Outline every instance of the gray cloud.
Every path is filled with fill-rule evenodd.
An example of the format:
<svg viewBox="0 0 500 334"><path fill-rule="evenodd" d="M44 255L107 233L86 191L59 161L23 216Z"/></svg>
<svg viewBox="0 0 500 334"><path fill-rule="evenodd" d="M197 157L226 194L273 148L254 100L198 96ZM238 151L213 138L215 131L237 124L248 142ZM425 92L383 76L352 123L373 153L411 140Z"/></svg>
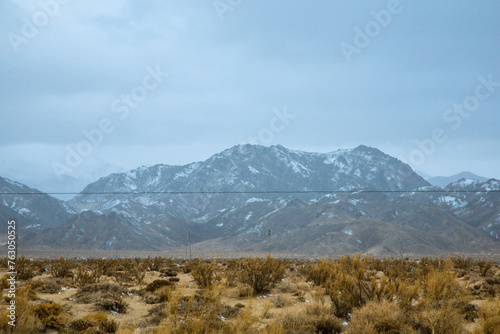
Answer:
<svg viewBox="0 0 500 334"><path fill-rule="evenodd" d="M393 155L407 159L418 146L415 142L428 139L434 129L442 128L447 136L446 142L438 145L417 168L435 175L467 170L498 178L500 104L500 87L454 130L442 117L446 110L473 94L481 76L500 81L498 68L500 23L498 17L500 6L496 1L469 2L461 1L399 1L400 10L348 63L340 47L341 43L355 44L356 27L364 30L367 24L375 20L372 11L387 10L391 1L312 2L308 1L243 1L220 19L211 2L185 1L170 2L154 1L140 3L127 0L82 2L74 0L58 6L56 13L15 51L11 45L12 33L23 36L23 27L43 11L38 1L7 1L0 4L0 49L0 97L2 104L0 115L0 175L43 187L48 191L61 186L52 169L52 161L64 161L68 145L73 148L85 138L82 131L96 129L104 118L112 119L114 127L72 173L79 187L102 173L156 163L183 163L203 159L220 150L246 141L268 127L274 109L286 108L297 117L281 132L274 134L271 144L282 144L291 148L322 151L364 144L378 147ZM112 107L113 102L142 83L148 69L158 66L171 74L122 120ZM41 0L47 5L57 0Z"/></svg>

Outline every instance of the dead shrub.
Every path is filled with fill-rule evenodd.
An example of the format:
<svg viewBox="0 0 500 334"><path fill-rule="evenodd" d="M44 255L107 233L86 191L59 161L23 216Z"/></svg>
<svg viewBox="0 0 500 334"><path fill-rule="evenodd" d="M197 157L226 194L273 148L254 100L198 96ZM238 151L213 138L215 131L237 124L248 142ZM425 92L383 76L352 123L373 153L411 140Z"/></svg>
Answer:
<svg viewBox="0 0 500 334"><path fill-rule="evenodd" d="M76 331L81 332L93 327L97 326L97 323L94 322L90 320L89 320L78 319L71 322L70 321L69 328Z"/></svg>
<svg viewBox="0 0 500 334"><path fill-rule="evenodd" d="M173 268L162 268L160 271L160 273L168 277L174 277L178 275L177 271Z"/></svg>
<svg viewBox="0 0 500 334"><path fill-rule="evenodd" d="M169 300L169 297L173 289L172 286L164 286L160 288L156 290L155 290L154 294L158 297L159 302L161 303L165 302Z"/></svg>
<svg viewBox="0 0 500 334"><path fill-rule="evenodd" d="M473 333L478 334L500 334L500 299L489 301L484 303L480 309L479 314L479 322L478 320L479 328Z"/></svg>
<svg viewBox="0 0 500 334"><path fill-rule="evenodd" d="M10 282L8 280L9 276L7 275L2 275L2 277L0 279L0 291L9 287L10 287Z"/></svg>
<svg viewBox="0 0 500 334"><path fill-rule="evenodd" d="M265 259L260 257L254 258L248 258L242 261L239 270L239 277L242 282L249 285L253 290L254 293L259 294L268 291L271 285L281 281L283 278L285 271L285 266L279 259L275 259L268 255Z"/></svg>
<svg viewBox="0 0 500 334"><path fill-rule="evenodd" d="M50 269L50 272L54 277L59 278L72 278L73 276L72 270L75 264L70 261L65 259L66 258L61 257L60 259L53 262Z"/></svg>
<svg viewBox="0 0 500 334"><path fill-rule="evenodd" d="M343 318L347 318L353 309L361 307L371 300L381 301L383 299L392 300L396 291L396 284L384 275L378 280L374 277L370 276L366 268L366 258L362 259L359 253L352 258L343 256L339 264L332 268L332 272L325 285L333 305L334 313L337 317Z"/></svg>
<svg viewBox="0 0 500 334"><path fill-rule="evenodd" d="M167 264L167 259L163 257L155 256L157 257L149 257L143 260L144 266L150 270L151 271L158 271L162 268L165 267L166 262Z"/></svg>
<svg viewBox="0 0 500 334"><path fill-rule="evenodd" d="M116 333L119 327L118 323L114 320L112 319L108 319L99 323L99 329L100 329L106 333Z"/></svg>
<svg viewBox="0 0 500 334"><path fill-rule="evenodd" d="M148 321L150 324L157 325L161 322L161 320L167 317L167 313L165 309L165 304L162 304L154 306L148 310L148 317L150 317L149 321Z"/></svg>
<svg viewBox="0 0 500 334"><path fill-rule="evenodd" d="M477 264L478 264L480 275L484 277L489 276L492 271L494 264L492 261L480 260L479 260Z"/></svg>
<svg viewBox="0 0 500 334"><path fill-rule="evenodd" d="M395 294L397 302L402 310L407 311L413 309L414 302L418 299L421 290L420 285L418 281L413 284L399 278L396 283L396 290Z"/></svg>
<svg viewBox="0 0 500 334"><path fill-rule="evenodd" d="M15 322L15 328L8 323L12 320L8 316L10 315L10 311L4 306L0 311L0 332L5 333L17 333L21 334L30 333L37 333L44 329L44 325L40 319L36 315L33 311L33 307L31 305L32 298L30 296L31 292L28 287L20 287L16 292L16 308L15 312L16 317Z"/></svg>
<svg viewBox="0 0 500 334"><path fill-rule="evenodd" d="M121 300L121 298L127 291L117 284L109 283L98 283L85 286L78 291L75 295L74 298L77 303L89 304L92 303L101 303L102 307L107 310L112 309L115 307L112 302ZM120 305L116 305L117 308L121 307Z"/></svg>
<svg viewBox="0 0 500 334"><path fill-rule="evenodd" d="M45 303L37 305L33 308L33 312L42 322L45 328L48 329L62 330L65 326L60 320L59 317L62 312L62 308L60 304L49 302L51 303Z"/></svg>
<svg viewBox="0 0 500 334"><path fill-rule="evenodd" d="M446 307L438 310L427 310L420 313L416 316L418 323L413 325L422 333L443 334L460 334L464 333L464 319L457 309Z"/></svg>
<svg viewBox="0 0 500 334"><path fill-rule="evenodd" d="M278 284L277 284L276 288L277 288L279 292L284 293L296 293L298 290L299 289L297 284L292 282L287 281L283 281Z"/></svg>
<svg viewBox="0 0 500 334"><path fill-rule="evenodd" d="M81 320L85 321L88 324L94 324L94 326L90 327L85 330L85 333L99 334L104 333L116 333L119 327L116 321L112 319L110 320L108 319L106 314L101 312L95 312L85 315Z"/></svg>
<svg viewBox="0 0 500 334"><path fill-rule="evenodd" d="M441 309L449 306L454 309L462 311L469 301L469 296L467 292L458 282L454 273L450 270L436 270L432 269L426 277L422 279L422 291L423 295L419 302L419 308L424 309Z"/></svg>
<svg viewBox="0 0 500 334"><path fill-rule="evenodd" d="M190 273L199 286L203 288L207 288L211 287L215 283L221 281L221 277L217 271L217 265L215 261L209 262L210 263L204 262L200 259L191 261L193 262L190 265L191 269Z"/></svg>
<svg viewBox="0 0 500 334"><path fill-rule="evenodd" d="M154 291L159 289L163 287L169 287L175 285L171 281L158 279L159 280L155 280L147 285L146 287L146 291L150 292L154 292Z"/></svg>
<svg viewBox="0 0 500 334"><path fill-rule="evenodd" d="M48 303L43 303L36 306L33 310L34 314L38 316L40 319L44 319L49 317L50 316L59 316L62 312L62 308L60 304L50 302Z"/></svg>
<svg viewBox="0 0 500 334"><path fill-rule="evenodd" d="M126 302L121 299L120 299L101 298L103 299L98 300L95 304L97 310L110 311L116 312L121 314L126 313L128 305Z"/></svg>
<svg viewBox="0 0 500 334"><path fill-rule="evenodd" d="M74 274L74 281L79 287L83 287L90 284L94 284L98 282L100 279L100 277L96 270L92 270L84 267L85 266L79 265L81 266L78 266L75 273Z"/></svg>
<svg viewBox="0 0 500 334"><path fill-rule="evenodd" d="M37 292L44 293L53 294L57 293L61 291L61 285L59 280L53 279L49 279L44 281L40 281L40 285L32 286L32 289Z"/></svg>
<svg viewBox="0 0 500 334"><path fill-rule="evenodd" d="M302 312L300 313L287 313L277 321L280 328L282 328L285 333L341 333L343 329L341 321L330 313L331 314L325 314L314 316Z"/></svg>
<svg viewBox="0 0 500 334"><path fill-rule="evenodd" d="M27 258L23 255L19 256L21 257L17 257L15 264L16 264L16 269L17 273L16 278L20 280L26 280L26 281L30 280L36 275L35 271L35 267L32 265L31 260Z"/></svg>
<svg viewBox="0 0 500 334"><path fill-rule="evenodd" d="M352 334L363 333L369 334L372 333L415 333L410 324L408 324L404 315L397 304L384 300L380 301L371 301L361 308L353 311L346 333Z"/></svg>
<svg viewBox="0 0 500 334"><path fill-rule="evenodd" d="M282 308L290 305L291 303L289 299L282 295L276 295L278 296L273 296L271 300L273 305L277 308Z"/></svg>
<svg viewBox="0 0 500 334"><path fill-rule="evenodd" d="M456 269L459 269L467 271L471 269L474 265L474 260L470 257L463 258L459 257L453 257L452 260Z"/></svg>
<svg viewBox="0 0 500 334"><path fill-rule="evenodd" d="M312 281L316 286L324 285L333 273L335 266L335 262L332 260L322 259L317 262L309 263L299 269L300 272L308 281Z"/></svg>

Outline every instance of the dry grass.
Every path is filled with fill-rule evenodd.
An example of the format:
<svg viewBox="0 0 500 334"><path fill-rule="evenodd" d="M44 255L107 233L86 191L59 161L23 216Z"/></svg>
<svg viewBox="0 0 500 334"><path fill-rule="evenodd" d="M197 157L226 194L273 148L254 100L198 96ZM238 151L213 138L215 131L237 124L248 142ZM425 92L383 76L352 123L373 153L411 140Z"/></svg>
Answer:
<svg viewBox="0 0 500 334"><path fill-rule="evenodd" d="M497 263L490 261L476 261L469 258L423 258L416 260L378 259L356 254L335 260L329 259L314 261L276 259L271 257L208 261L199 259L190 261L159 257L140 259L31 260L24 258L19 262L22 276L18 285L15 298L8 298L9 284L6 276L7 268L0 269L0 285L3 290L0 313L0 333L34 333L56 331L63 333L332 333L500 333L500 274ZM16 327L9 326L8 307L12 299L16 302Z"/></svg>

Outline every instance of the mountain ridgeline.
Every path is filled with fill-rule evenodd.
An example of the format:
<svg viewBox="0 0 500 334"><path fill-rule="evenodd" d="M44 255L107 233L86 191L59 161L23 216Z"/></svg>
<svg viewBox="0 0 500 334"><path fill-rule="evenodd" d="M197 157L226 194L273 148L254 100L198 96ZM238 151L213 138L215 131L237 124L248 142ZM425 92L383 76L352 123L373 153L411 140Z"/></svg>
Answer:
<svg viewBox="0 0 500 334"><path fill-rule="evenodd" d="M363 146L350 150L339 150L335 152L322 154L288 150L280 145L268 147L248 145L234 147L215 155L203 162L198 162L183 166L158 165L148 168L142 167L127 173L111 174L86 187L81 194L75 197L70 203L80 210L109 211L111 206L122 213L137 217L154 207L157 211L191 218L240 203L252 197L264 198L309 199L320 196L322 193L306 193L312 191L329 191L365 189L386 191L415 189L429 184L408 166L376 149ZM144 196L115 195L122 192L126 193L149 192ZM181 193L181 195L169 195L164 192ZM112 195L96 195L96 193L107 193ZM241 195L233 192L248 192Z"/></svg>
<svg viewBox="0 0 500 334"><path fill-rule="evenodd" d="M110 174L89 185L78 195L67 203L44 194L27 196L3 195L0 216L18 215L17 219L32 222L24 224L22 246L33 248L53 248L163 250L184 246L188 230L197 248L221 252L264 252L267 248L267 232L272 231L271 240L275 250L282 253L325 256L362 251L378 255L399 255L403 237L406 254L435 255L452 252L486 253L497 252L500 248L500 218L499 181L493 179L486 181L463 180L444 186L433 187L406 164L374 148L363 146L326 153L313 153L290 150L281 146L239 145L217 154L204 161L181 166L158 165L138 168L126 173ZM37 191L1 178L0 186L20 193ZM487 190L475 193L457 191L461 189L481 189ZM47 212L57 212L57 219L47 219Z"/></svg>

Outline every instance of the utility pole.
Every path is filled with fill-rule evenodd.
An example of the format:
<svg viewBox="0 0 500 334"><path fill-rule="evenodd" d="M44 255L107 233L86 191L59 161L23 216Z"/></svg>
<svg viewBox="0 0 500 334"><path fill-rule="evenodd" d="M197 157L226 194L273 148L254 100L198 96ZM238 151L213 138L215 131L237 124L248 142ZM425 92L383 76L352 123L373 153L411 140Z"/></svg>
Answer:
<svg viewBox="0 0 500 334"><path fill-rule="evenodd" d="M269 229L268 234L268 253L270 257L271 254L271 229Z"/></svg>
<svg viewBox="0 0 500 334"><path fill-rule="evenodd" d="M190 234L190 230L188 230L187 244L186 251L186 257L187 259L189 253L189 258L191 261L192 257L191 250L191 245L190 238L191 238Z"/></svg>
<svg viewBox="0 0 500 334"><path fill-rule="evenodd" d="M461 228L462 236L462 258L465 259L465 240L464 231L464 227L462 224L462 230Z"/></svg>
<svg viewBox="0 0 500 334"><path fill-rule="evenodd" d="M400 257L402 261L403 259L403 244L402 227L402 220L400 223Z"/></svg>

